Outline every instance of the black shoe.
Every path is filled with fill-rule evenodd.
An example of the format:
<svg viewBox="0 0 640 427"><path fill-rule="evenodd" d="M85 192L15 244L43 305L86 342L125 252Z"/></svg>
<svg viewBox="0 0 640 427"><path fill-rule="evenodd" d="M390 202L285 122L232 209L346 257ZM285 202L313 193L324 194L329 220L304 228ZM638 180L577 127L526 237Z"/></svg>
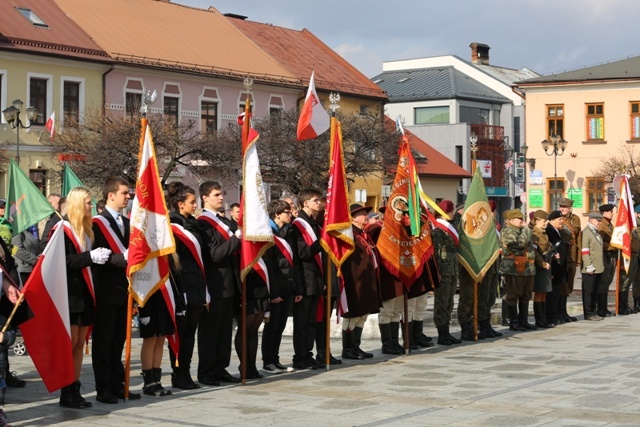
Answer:
<svg viewBox="0 0 640 427"><path fill-rule="evenodd" d="M365 357L363 355L359 354L352 348L351 349L345 350L342 351L342 357L343 359L356 360L363 360Z"/></svg>
<svg viewBox="0 0 640 427"><path fill-rule="evenodd" d="M304 360L302 361L294 361L292 365L294 369L306 370L307 369L312 369L312 366L308 361ZM318 368L313 368L316 369Z"/></svg>
<svg viewBox="0 0 640 427"><path fill-rule="evenodd" d="M324 354L320 353L318 353L315 358L315 362L325 364L325 368L326 367ZM342 364L342 360L336 359L331 353L330 356L330 365L338 365Z"/></svg>
<svg viewBox="0 0 640 427"><path fill-rule="evenodd" d="M226 371L224 371L222 375L216 377L216 381L217 380L221 382L236 383L240 383L241 379L233 376Z"/></svg>
<svg viewBox="0 0 640 427"><path fill-rule="evenodd" d="M554 324L548 323L545 321L536 321L535 324L537 327L542 328L554 328L555 326Z"/></svg>
<svg viewBox="0 0 640 427"><path fill-rule="evenodd" d="M392 345L390 346L383 345L381 351L382 354L397 355L403 354L405 352L402 350L400 350L396 347Z"/></svg>
<svg viewBox="0 0 640 427"><path fill-rule="evenodd" d="M315 370L316 369L322 369L326 368L326 363L325 365L324 361L318 361L311 356L309 356L308 361L310 363L311 367L311 369Z"/></svg>
<svg viewBox="0 0 640 427"><path fill-rule="evenodd" d="M602 318L609 317L611 316L610 312L606 311L608 312L597 312L597 316L602 317Z"/></svg>
<svg viewBox="0 0 640 427"><path fill-rule="evenodd" d="M189 374L184 372L185 371L177 370L172 372L171 379L172 388L176 388L186 390L192 390L196 388L196 384L192 381Z"/></svg>
<svg viewBox="0 0 640 427"><path fill-rule="evenodd" d="M205 385L212 386L220 386L221 384L219 381L212 377L205 376L203 377L198 377L198 382Z"/></svg>
<svg viewBox="0 0 640 427"><path fill-rule="evenodd" d="M17 388L21 388L25 386L27 382L17 377L16 372L9 372L6 376L5 380L7 387Z"/></svg>
<svg viewBox="0 0 640 427"><path fill-rule="evenodd" d="M108 390L104 391L102 391L97 393L96 398L97 401L102 403L109 404L114 404L118 403L118 399Z"/></svg>
<svg viewBox="0 0 640 427"><path fill-rule="evenodd" d="M129 391L129 394L128 399L131 400L137 400L141 399L141 394ZM124 388L120 390L112 393L117 399L125 399L124 394Z"/></svg>
<svg viewBox="0 0 640 427"><path fill-rule="evenodd" d="M598 315L593 315L591 316L586 317L586 320L591 321L600 321L604 318Z"/></svg>

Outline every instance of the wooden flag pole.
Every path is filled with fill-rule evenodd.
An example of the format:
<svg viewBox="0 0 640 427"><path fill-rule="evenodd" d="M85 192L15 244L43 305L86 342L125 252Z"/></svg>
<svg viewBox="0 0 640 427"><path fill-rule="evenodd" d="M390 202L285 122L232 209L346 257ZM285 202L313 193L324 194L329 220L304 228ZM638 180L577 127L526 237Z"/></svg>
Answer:
<svg viewBox="0 0 640 427"><path fill-rule="evenodd" d="M616 265L616 281L615 304L615 311L617 317L619 314L619 307L620 285L620 266L621 250L618 250L618 255ZM608 288L607 290L607 302L608 300Z"/></svg>
<svg viewBox="0 0 640 427"><path fill-rule="evenodd" d="M326 337L325 350L325 358L326 370L329 371L330 369L330 365L331 347L330 343L331 333L330 335L331 327L331 310L332 286L333 282L332 277L331 264L327 255L327 261L325 267L327 295L326 308L326 324L325 333Z"/></svg>
<svg viewBox="0 0 640 427"><path fill-rule="evenodd" d="M246 277L242 280L241 299L241 321L239 327L241 327L241 384L244 385L246 384L246 379L247 365L246 367L247 355L246 345L247 343L246 318L247 314Z"/></svg>
<svg viewBox="0 0 640 427"><path fill-rule="evenodd" d="M478 283L475 279L474 282L474 286L473 309L473 320L474 338L476 342L478 339Z"/></svg>
<svg viewBox="0 0 640 427"><path fill-rule="evenodd" d="M409 346L409 333L408 326L409 322L408 317L408 296L407 291L408 290L404 289L403 296L403 320L404 318L403 327L403 344L405 352L405 355L409 355L410 351Z"/></svg>

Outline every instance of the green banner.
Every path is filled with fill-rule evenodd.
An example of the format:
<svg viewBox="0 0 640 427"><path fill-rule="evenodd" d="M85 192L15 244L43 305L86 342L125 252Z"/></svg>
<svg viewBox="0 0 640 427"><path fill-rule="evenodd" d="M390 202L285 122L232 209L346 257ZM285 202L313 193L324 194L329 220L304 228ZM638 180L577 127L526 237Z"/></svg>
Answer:
<svg viewBox="0 0 640 427"><path fill-rule="evenodd" d="M576 208L582 208L583 206L583 194L581 189L577 188L571 188L568 190L567 197L572 200L573 200L573 207Z"/></svg>
<svg viewBox="0 0 640 427"><path fill-rule="evenodd" d="M543 206L543 190L541 189L529 189L528 192L528 197L529 201L528 206L529 209L537 208L541 209Z"/></svg>
<svg viewBox="0 0 640 427"><path fill-rule="evenodd" d="M84 185L75 174L67 164L64 164L64 170L62 192L62 196L67 197L69 192L76 187L84 187ZM94 217L97 213L96 207L97 205L97 199L94 197L92 197L92 201L93 205L92 210L92 214Z"/></svg>

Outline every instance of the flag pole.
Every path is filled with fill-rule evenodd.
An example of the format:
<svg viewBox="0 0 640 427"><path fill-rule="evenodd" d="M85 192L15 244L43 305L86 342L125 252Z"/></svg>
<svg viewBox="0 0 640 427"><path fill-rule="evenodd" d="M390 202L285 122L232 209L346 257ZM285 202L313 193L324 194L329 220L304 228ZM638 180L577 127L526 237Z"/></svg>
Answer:
<svg viewBox="0 0 640 427"><path fill-rule="evenodd" d="M330 266L332 264L328 256L325 269L326 279L325 279L327 291L326 312L326 328L325 333L326 337L325 341L325 358L326 370L330 371L330 361L331 355L330 351L331 325L331 302L333 281L333 277ZM334 141L336 129L336 114L334 104L331 105L332 111L330 122L330 142L329 165L330 170L331 168L331 163L333 151L336 147L334 147ZM336 271L340 274L337 264L336 266ZM326 217L326 210L325 212L325 219Z"/></svg>
<svg viewBox="0 0 640 427"><path fill-rule="evenodd" d="M474 280L473 312L473 326L474 340L477 342L478 338L478 284L477 280ZM472 174L475 174L477 166L476 155L478 150L478 146L477 144L478 138L476 134L472 133L470 137L471 164Z"/></svg>
<svg viewBox="0 0 640 427"><path fill-rule="evenodd" d="M620 249L618 251L618 255L616 265L616 282L615 303L615 311L617 317L619 314L619 306L620 284L620 259L622 255L622 253ZM608 289L607 291L607 296L608 294Z"/></svg>
<svg viewBox="0 0 640 427"><path fill-rule="evenodd" d="M410 351L409 346L408 315L408 295L406 289L403 284L403 318L404 320L402 328L403 330L403 344L405 352L405 355L409 355Z"/></svg>

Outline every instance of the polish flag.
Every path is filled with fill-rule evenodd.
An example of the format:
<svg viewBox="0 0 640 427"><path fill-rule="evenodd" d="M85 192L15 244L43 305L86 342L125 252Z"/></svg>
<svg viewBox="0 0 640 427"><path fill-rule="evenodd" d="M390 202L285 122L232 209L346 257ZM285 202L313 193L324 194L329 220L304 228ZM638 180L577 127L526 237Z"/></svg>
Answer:
<svg viewBox="0 0 640 427"><path fill-rule="evenodd" d="M74 382L74 372L68 301L64 233L64 227L57 227L53 233L42 255L38 260L30 276L23 289L24 297L33 313L34 317L20 325L24 341L32 360L48 391L52 392L70 384Z"/></svg>
<svg viewBox="0 0 640 427"><path fill-rule="evenodd" d="M163 191L161 187L151 132L146 119L142 119L142 131L136 192L132 208L130 224L131 228L128 252L128 261L127 272L133 297L142 308L150 296L169 280L169 263L166 256L176 251L174 238L171 228Z"/></svg>
<svg viewBox="0 0 640 427"><path fill-rule="evenodd" d="M314 77L314 72L312 72L306 97L301 113L298 124L297 133L297 138L299 141L317 138L318 136L327 131L330 127L330 117L321 104L315 88Z"/></svg>
<svg viewBox="0 0 640 427"><path fill-rule="evenodd" d="M55 132L55 110L47 121L44 128L48 131L49 131L51 141L53 141Z"/></svg>
<svg viewBox="0 0 640 427"><path fill-rule="evenodd" d="M621 250L624 269L628 274L631 256L631 232L637 227L633 206L633 197L630 188L627 175L617 176L620 183L620 192L621 196L619 202L616 223L611 236L610 245Z"/></svg>

